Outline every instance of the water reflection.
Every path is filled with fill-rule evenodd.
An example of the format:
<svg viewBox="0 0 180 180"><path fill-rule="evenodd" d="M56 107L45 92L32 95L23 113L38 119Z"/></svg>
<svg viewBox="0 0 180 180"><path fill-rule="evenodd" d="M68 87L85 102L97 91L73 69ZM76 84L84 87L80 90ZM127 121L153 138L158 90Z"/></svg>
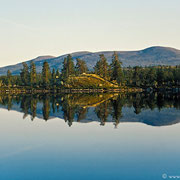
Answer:
<svg viewBox="0 0 180 180"><path fill-rule="evenodd" d="M64 119L66 123L70 126L72 125L74 121L80 122L82 123L95 121L99 121L100 125L104 126L108 122L113 122L116 128L120 122L140 122L155 126L171 125L179 122L180 112L180 95L176 94L169 94L155 93L147 94L143 93L127 94L109 94L107 93L103 94L52 94L54 95L46 94L20 95L0 95L0 108L6 108L9 110L15 110L23 113L24 120L30 114L32 122L35 117L42 118L47 121L53 118L59 118Z"/></svg>

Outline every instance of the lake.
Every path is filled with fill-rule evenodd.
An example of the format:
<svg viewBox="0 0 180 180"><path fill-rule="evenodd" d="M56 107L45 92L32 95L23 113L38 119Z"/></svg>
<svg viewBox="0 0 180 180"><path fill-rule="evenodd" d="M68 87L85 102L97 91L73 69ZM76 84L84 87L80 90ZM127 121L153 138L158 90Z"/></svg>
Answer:
<svg viewBox="0 0 180 180"><path fill-rule="evenodd" d="M12 95L8 94L0 95L0 141L1 145L0 152L0 179L5 180L57 180L61 179L70 180L102 180L115 180L119 179L126 180L160 180L165 179L180 178L180 99L180 94L155 93L147 94L143 93L121 94L113 94L105 93L103 94L54 94Z"/></svg>

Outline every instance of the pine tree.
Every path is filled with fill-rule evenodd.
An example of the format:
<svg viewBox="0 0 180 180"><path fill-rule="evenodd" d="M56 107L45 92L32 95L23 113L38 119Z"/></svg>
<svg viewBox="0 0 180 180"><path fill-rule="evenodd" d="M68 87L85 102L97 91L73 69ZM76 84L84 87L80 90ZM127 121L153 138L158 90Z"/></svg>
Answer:
<svg viewBox="0 0 180 180"><path fill-rule="evenodd" d="M100 55L100 59L96 64L94 68L95 72L95 74L96 74L104 78L105 79L109 79L109 66L105 57L104 54L100 54L99 57Z"/></svg>
<svg viewBox="0 0 180 180"><path fill-rule="evenodd" d="M30 80L31 86L35 86L37 83L37 79L36 66L34 62L32 60L30 67Z"/></svg>
<svg viewBox="0 0 180 180"><path fill-rule="evenodd" d="M12 85L12 75L10 70L8 70L7 73L7 85L10 86Z"/></svg>
<svg viewBox="0 0 180 180"><path fill-rule="evenodd" d="M75 69L73 60L71 55L68 55L67 58L67 66L69 75L75 75Z"/></svg>
<svg viewBox="0 0 180 180"><path fill-rule="evenodd" d="M110 69L111 73L111 80L114 81L114 80L117 81L117 82L120 86L121 83L123 83L124 79L124 76L121 65L122 65L122 61L121 63L118 58L118 55L115 51L112 57L111 70Z"/></svg>
<svg viewBox="0 0 180 180"><path fill-rule="evenodd" d="M104 54L101 54L100 56L102 64L102 70L103 72L102 77L105 79L109 79L109 73L108 69L109 71L109 66L105 57Z"/></svg>
<svg viewBox="0 0 180 180"><path fill-rule="evenodd" d="M73 60L71 55L68 55L67 58L64 59L62 73L62 79L65 80L71 75L75 75L75 69Z"/></svg>
<svg viewBox="0 0 180 180"><path fill-rule="evenodd" d="M47 87L48 86L50 85L51 75L50 67L49 66L48 62L44 62L43 65L42 73L43 85Z"/></svg>
<svg viewBox="0 0 180 180"><path fill-rule="evenodd" d="M101 61L100 60L98 61L97 62L94 68L95 74L98 74L96 75L102 76L102 74L103 74Z"/></svg>
<svg viewBox="0 0 180 180"><path fill-rule="evenodd" d="M68 77L67 63L67 58L64 58L62 72L62 80L66 80Z"/></svg>
<svg viewBox="0 0 180 180"><path fill-rule="evenodd" d="M88 68L87 67L86 62L78 58L75 60L77 61L75 69L76 69L76 73L77 75L85 73L87 73Z"/></svg>
<svg viewBox="0 0 180 180"><path fill-rule="evenodd" d="M27 85L25 86L29 85L30 79L29 67L28 66L25 62L21 63L23 64L23 69L22 69L20 74L22 83L24 84L22 85Z"/></svg>

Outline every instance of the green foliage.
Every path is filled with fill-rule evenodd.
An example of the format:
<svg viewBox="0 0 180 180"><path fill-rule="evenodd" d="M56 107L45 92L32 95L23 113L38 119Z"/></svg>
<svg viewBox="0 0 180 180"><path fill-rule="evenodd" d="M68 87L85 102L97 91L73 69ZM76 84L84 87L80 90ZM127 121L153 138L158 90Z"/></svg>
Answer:
<svg viewBox="0 0 180 180"><path fill-rule="evenodd" d="M50 68L48 62L44 62L43 65L42 73L43 85L46 87L50 86L51 74Z"/></svg>
<svg viewBox="0 0 180 180"><path fill-rule="evenodd" d="M67 58L64 59L62 71L62 78L64 81L71 75L75 75L75 69L73 60L71 55L68 55Z"/></svg>
<svg viewBox="0 0 180 180"><path fill-rule="evenodd" d="M117 81L117 82L120 86L124 81L124 76L121 65L122 65L122 62L119 61L118 56L116 52L115 51L112 57L112 62L110 66L111 68L110 73L111 71L111 80L113 81Z"/></svg>
<svg viewBox="0 0 180 180"><path fill-rule="evenodd" d="M124 70L126 85L130 86L143 87L156 87L154 88L163 87L169 87L178 86L180 85L179 81L180 83L180 66L173 67L169 66L156 66L152 67L136 67L132 68L130 67L124 69Z"/></svg>
<svg viewBox="0 0 180 180"><path fill-rule="evenodd" d="M30 80L31 86L35 86L37 83L37 78L36 67L33 61L32 60L30 67Z"/></svg>
<svg viewBox="0 0 180 180"><path fill-rule="evenodd" d="M10 70L8 70L7 73L7 85L10 86L12 85L12 75Z"/></svg>
<svg viewBox="0 0 180 180"><path fill-rule="evenodd" d="M109 66L105 57L104 54L100 54L99 57L100 55L100 60L96 63L95 68L94 66L95 74L96 74L103 78L107 80L109 79Z"/></svg>
<svg viewBox="0 0 180 180"><path fill-rule="evenodd" d="M99 60L96 64L94 68L94 72L90 74L84 61L80 59L75 60L77 61L76 66L74 66L73 58L69 54L64 60L61 74L57 68L57 70L53 69L51 75L51 71L48 62L43 62L42 73L37 73L35 63L32 61L29 68L26 63L23 63L23 67L19 75L12 75L8 69L6 76L0 76L0 87L7 87L9 88L19 86L17 87L34 88L39 88L56 89L64 87L65 88L85 89L86 88L91 89L114 88L127 87L125 86L144 88L150 87L155 88L180 87L180 66L165 66L137 67L139 66L133 67L121 68L122 64L119 60L118 56L115 51L112 57L112 63L109 65L104 55L102 53Z"/></svg>
<svg viewBox="0 0 180 180"><path fill-rule="evenodd" d="M21 94L17 95L5 94L0 95L0 105L10 110L12 109L14 104L19 104L20 106L18 110L24 113L24 118L31 114L31 121L39 114L37 113L42 113L44 119L47 120L50 118L50 111L52 117L52 110L55 116L56 116L60 109L60 111L64 112L57 115L62 115L61 118L64 118L70 127L74 120L80 121L86 118L88 110L93 106L93 114L94 112L99 119L93 119L93 121L96 120L100 121L100 125L105 125L106 121L113 122L116 128L124 114L122 112L123 107L128 107L134 110L134 113L138 114L142 111L150 109L153 110L153 109L172 108L180 109L180 98L178 94L170 93L159 93L155 92L150 94L144 93L92 93L58 94L51 95L47 94L40 94L36 95L28 94ZM168 123L177 123L176 119L173 121L169 121L167 118L162 120L158 119L152 122L149 120L147 124L152 123L152 125L164 125ZM143 122L140 118L140 122ZM42 104L40 105L36 104Z"/></svg>
<svg viewBox="0 0 180 180"><path fill-rule="evenodd" d="M86 64L85 61L82 60L78 58L75 60L77 61L75 69L76 70L76 74L79 75L85 73L87 73L88 69Z"/></svg>
<svg viewBox="0 0 180 180"><path fill-rule="evenodd" d="M23 62L22 65L23 63L23 69L22 69L20 74L22 83L24 84L22 85L28 86L30 83L30 76L29 69L27 64Z"/></svg>

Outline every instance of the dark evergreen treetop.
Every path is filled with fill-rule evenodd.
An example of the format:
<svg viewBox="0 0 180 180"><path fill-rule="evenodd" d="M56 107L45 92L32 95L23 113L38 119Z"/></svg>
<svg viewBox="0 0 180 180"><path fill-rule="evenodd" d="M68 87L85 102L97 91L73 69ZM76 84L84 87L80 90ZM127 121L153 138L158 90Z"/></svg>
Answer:
<svg viewBox="0 0 180 180"><path fill-rule="evenodd" d="M27 64L23 62L22 65L23 63L23 69L22 69L20 74L23 85L27 86L28 85L30 84L30 77L29 68Z"/></svg>
<svg viewBox="0 0 180 180"><path fill-rule="evenodd" d="M123 64L121 63L123 62L119 61L118 55L115 51L112 57L112 62L110 66L111 66L111 71L110 69L111 75L111 80L115 81L113 80L117 81L118 85L119 84L123 83L124 79L124 76L121 65Z"/></svg>
<svg viewBox="0 0 180 180"><path fill-rule="evenodd" d="M98 62L96 64L94 68L96 74L104 78L105 79L109 79L109 66L107 62L107 60L104 55L105 54L100 54L100 56L99 54L100 58Z"/></svg>
<svg viewBox="0 0 180 180"><path fill-rule="evenodd" d="M77 75L85 73L87 73L88 69L85 61L84 61L79 58L77 58L76 61L77 61L75 69L76 69L76 73Z"/></svg>
<svg viewBox="0 0 180 180"><path fill-rule="evenodd" d="M67 58L64 59L62 71L62 79L65 80L71 75L75 75L75 69L73 60L71 55L68 55Z"/></svg>
<svg viewBox="0 0 180 180"><path fill-rule="evenodd" d="M50 68L48 62L44 62L43 64L42 73L43 85L45 86L49 86L50 84L51 77L51 73Z"/></svg>
<svg viewBox="0 0 180 180"><path fill-rule="evenodd" d="M30 67L30 80L31 86L33 86L37 84L37 77L36 66L34 62L32 60Z"/></svg>

